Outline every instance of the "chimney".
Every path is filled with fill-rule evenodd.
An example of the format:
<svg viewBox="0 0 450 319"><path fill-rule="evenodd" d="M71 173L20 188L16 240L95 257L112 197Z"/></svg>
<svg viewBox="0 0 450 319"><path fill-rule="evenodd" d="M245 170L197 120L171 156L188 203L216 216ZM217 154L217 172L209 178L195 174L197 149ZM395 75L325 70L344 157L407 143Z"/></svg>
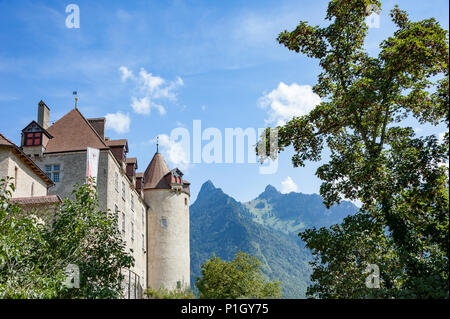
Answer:
<svg viewBox="0 0 450 319"><path fill-rule="evenodd" d="M105 139L104 132L105 134L105 126L106 122L105 118L96 118L92 119L88 119L88 121L95 130L99 135L101 138Z"/></svg>
<svg viewBox="0 0 450 319"><path fill-rule="evenodd" d="M50 110L48 106L41 100L38 105L38 124L40 124L44 129L48 129L49 125L50 115Z"/></svg>

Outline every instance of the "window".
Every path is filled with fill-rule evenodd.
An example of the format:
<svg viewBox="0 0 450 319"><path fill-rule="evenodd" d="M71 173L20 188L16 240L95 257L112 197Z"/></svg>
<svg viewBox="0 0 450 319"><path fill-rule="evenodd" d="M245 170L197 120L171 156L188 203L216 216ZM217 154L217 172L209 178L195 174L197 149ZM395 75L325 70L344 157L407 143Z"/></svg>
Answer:
<svg viewBox="0 0 450 319"><path fill-rule="evenodd" d="M131 222L131 240L134 241L134 224L135 223Z"/></svg>
<svg viewBox="0 0 450 319"><path fill-rule="evenodd" d="M181 289L181 281L177 281L177 289Z"/></svg>
<svg viewBox="0 0 450 319"><path fill-rule="evenodd" d="M161 227L166 228L167 226L167 219L164 217L162 217L161 220Z"/></svg>
<svg viewBox="0 0 450 319"><path fill-rule="evenodd" d="M134 213L134 197L132 193L131 196L131 209Z"/></svg>
<svg viewBox="0 0 450 319"><path fill-rule="evenodd" d="M31 185L31 197L35 196L34 195L34 182L32 182Z"/></svg>
<svg viewBox="0 0 450 319"><path fill-rule="evenodd" d="M125 184L126 183L122 182L122 198L125 202L125 197L126 193L125 188Z"/></svg>
<svg viewBox="0 0 450 319"><path fill-rule="evenodd" d="M55 183L60 182L60 165L58 164L54 165L46 165L45 168L45 172L48 177Z"/></svg>
<svg viewBox="0 0 450 319"><path fill-rule="evenodd" d="M115 184L115 188L116 192L119 192L118 178L118 174L119 173L115 172L115 182L114 180Z"/></svg>
<svg viewBox="0 0 450 319"><path fill-rule="evenodd" d="M141 235L142 239L142 250L145 250L145 238L144 234Z"/></svg>
<svg viewBox="0 0 450 319"><path fill-rule="evenodd" d="M125 213L122 213L122 233L125 234Z"/></svg>
<svg viewBox="0 0 450 319"><path fill-rule="evenodd" d="M145 223L145 211L143 207L142 209L142 224L144 227Z"/></svg>
<svg viewBox="0 0 450 319"><path fill-rule="evenodd" d="M25 138L24 145L27 146L37 146L41 145L42 138L42 134L41 132L38 132L34 133L25 133Z"/></svg>
<svg viewBox="0 0 450 319"><path fill-rule="evenodd" d="M14 186L16 190L17 188L17 186L18 182L17 184L18 176L18 167L15 167L14 182Z"/></svg>
<svg viewBox="0 0 450 319"><path fill-rule="evenodd" d="M115 218L118 219L118 214L119 210L117 204L115 204L115 209L114 214L115 212Z"/></svg>
<svg viewBox="0 0 450 319"><path fill-rule="evenodd" d="M189 199L185 198L185 205L188 206L188 200Z"/></svg>

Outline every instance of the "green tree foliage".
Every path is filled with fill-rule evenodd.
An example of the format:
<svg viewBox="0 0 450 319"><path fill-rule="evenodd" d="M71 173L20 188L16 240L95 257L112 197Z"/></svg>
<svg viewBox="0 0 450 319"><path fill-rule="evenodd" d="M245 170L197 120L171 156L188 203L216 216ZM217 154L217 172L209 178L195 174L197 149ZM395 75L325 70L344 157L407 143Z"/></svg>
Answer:
<svg viewBox="0 0 450 319"><path fill-rule="evenodd" d="M323 182L320 191L328 208L344 198L362 201L361 216L347 219L344 224L336 228L306 231L300 234L321 262L314 264L313 284L308 295L343 298L368 296L349 279L334 281L330 279L352 274L355 269L338 264L342 258L350 258L354 252L351 244L334 245L330 238L336 237L350 242L358 234L365 238L355 246L368 253L361 259L366 263L377 260L381 269L381 291L386 290L383 296L423 298L448 297L448 218L448 169L442 164L448 161L448 131L441 143L435 136L417 137L412 128L404 125L404 119L413 118L423 124L449 124L448 105L448 33L432 18L416 22L411 21L405 12L396 7L390 13L397 28L393 35L381 43L378 57L368 56L363 47L368 28L364 20L371 12L366 8L382 6L378 0L334 0L329 3L326 18L331 23L326 27L311 26L302 21L293 32L283 31L277 40L289 49L317 59L323 70L313 91L324 100L307 115L296 117L278 129L279 150L267 150L262 159L276 157L278 152L292 146L295 152L292 159L294 166L304 166L306 161L319 161L326 145L331 152L330 160L318 168L316 174ZM375 250L367 243L373 240L383 240ZM374 227L361 228L361 223L368 223ZM270 135L270 127L263 137Z"/></svg>
<svg viewBox="0 0 450 319"><path fill-rule="evenodd" d="M202 278L197 277L196 286L199 292L199 298L204 299L229 299L250 298L254 299L281 298L281 290L279 282L269 282L264 279L261 269L261 262L255 257L247 254L239 250L232 261L228 262L222 260L218 257L214 256L202 265Z"/></svg>
<svg viewBox="0 0 450 319"><path fill-rule="evenodd" d="M118 227L117 216L109 212L100 211L98 203L97 192L91 189L91 185L87 184L77 185L72 193L73 200L66 198L55 215L52 225L45 237L49 243L49 247L54 259L58 261L64 261L64 264L73 264L78 266L80 271L80 289L66 289L61 297L68 298L119 298L122 290L120 283L124 276L120 273L122 268L131 268L134 264L134 258L128 253Z"/></svg>
<svg viewBox="0 0 450 319"><path fill-rule="evenodd" d="M117 226L117 217L113 214L99 210L96 191L87 184L76 186L72 194L74 199L67 198L55 212L50 224L45 224L39 217L48 213L36 211L32 214L25 214L19 206L10 204L12 185L8 186L8 180L1 180L0 188L0 296L4 298L118 298L121 294L120 280L124 278L119 271L123 268L133 267L134 258L127 252ZM66 285L67 274L65 273L67 265L76 265L79 269L79 288L71 288Z"/></svg>
<svg viewBox="0 0 450 319"><path fill-rule="evenodd" d="M35 215L26 215L22 213L20 207L10 202L11 195L14 190L14 185L9 178L0 180L0 298L53 298L58 296L62 289L64 277L63 269L58 269L54 267L54 263L48 254L49 246L43 235L46 231L44 226Z"/></svg>
<svg viewBox="0 0 450 319"><path fill-rule="evenodd" d="M191 290L187 289L179 289L171 290L163 288L161 288L157 290L151 289L153 288L147 288L144 293L147 297L151 299L194 299L196 298L194 294Z"/></svg>

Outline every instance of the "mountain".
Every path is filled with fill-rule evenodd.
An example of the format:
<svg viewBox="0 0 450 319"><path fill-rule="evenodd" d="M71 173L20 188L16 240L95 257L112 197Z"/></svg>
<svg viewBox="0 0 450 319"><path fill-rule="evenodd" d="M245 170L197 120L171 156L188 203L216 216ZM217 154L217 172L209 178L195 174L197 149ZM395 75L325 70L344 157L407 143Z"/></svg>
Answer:
<svg viewBox="0 0 450 319"><path fill-rule="evenodd" d="M281 194L272 186L267 186L264 192L254 200L244 204L237 201L223 192L220 188L216 188L210 180L203 184L195 202L190 206L191 270L191 282L194 287L195 277L201 275L201 265L214 254L227 261L232 260L237 251L241 250L255 256L262 262L264 274L271 280L277 280L281 282L283 298L304 298L311 271L308 263L311 259L311 254L297 235L298 230L315 225L326 225L338 222L344 217L356 211L356 207L351 204L347 203L335 211L327 211L321 203L321 197L317 195L306 195L297 193Z"/></svg>
<svg viewBox="0 0 450 319"><path fill-rule="evenodd" d="M339 205L332 206L329 210L326 208L320 195L314 194L309 195L305 194L292 192L287 194L280 193L275 187L268 185L263 193L253 200L244 204L251 214L254 221L261 224L288 234L296 235L305 228L318 227L328 227L334 224L339 223L347 216L355 213L358 209L355 205L348 201L344 201Z"/></svg>

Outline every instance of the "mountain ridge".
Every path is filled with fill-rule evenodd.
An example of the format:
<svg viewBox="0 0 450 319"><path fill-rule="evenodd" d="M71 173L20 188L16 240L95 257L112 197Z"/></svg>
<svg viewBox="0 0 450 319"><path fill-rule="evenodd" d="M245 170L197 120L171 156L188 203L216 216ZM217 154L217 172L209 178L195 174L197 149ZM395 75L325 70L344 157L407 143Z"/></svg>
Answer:
<svg viewBox="0 0 450 319"><path fill-rule="evenodd" d="M279 210L286 206L285 200L291 201L297 194L300 198L303 194L295 193L283 194L271 185L267 185L264 192L252 201L245 203L238 202L208 180L202 186L196 200L191 206L191 282L193 287L196 276L200 276L202 264L214 254L227 261L232 259L237 251L241 250L257 257L263 264L263 272L268 279L281 281L283 297L294 298L304 298L311 271L308 263L311 259L311 254L298 236L298 230L305 228L310 224L295 218L295 210L290 210L285 217ZM319 214L321 218L323 214Z"/></svg>

